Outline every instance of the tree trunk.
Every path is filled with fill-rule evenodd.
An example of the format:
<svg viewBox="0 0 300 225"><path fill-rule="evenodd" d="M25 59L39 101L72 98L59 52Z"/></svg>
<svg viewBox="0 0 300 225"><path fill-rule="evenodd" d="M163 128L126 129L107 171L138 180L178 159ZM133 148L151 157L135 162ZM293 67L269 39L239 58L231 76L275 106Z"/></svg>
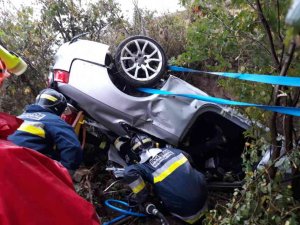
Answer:
<svg viewBox="0 0 300 225"><path fill-rule="evenodd" d="M271 160L274 161L280 157L281 144L278 142L277 137L278 133L277 124L278 114L274 112L273 114L270 122L271 138L272 149ZM285 115L287 116L284 116L283 125L283 133L285 141L285 147L284 145L286 152L291 151L292 147L293 139L292 134L293 120L292 122L293 118L292 116ZM281 70L280 75L281 76L286 76L286 74L293 58L294 53L296 45L294 39L290 44L287 55ZM281 89L283 89L282 87L277 85L274 89L273 96L273 104L278 106L279 104L280 106L280 98L278 95ZM268 172L271 178L274 178L276 174L276 169L273 165ZM287 97L285 106L289 106L293 105L293 101L287 94L286 99Z"/></svg>

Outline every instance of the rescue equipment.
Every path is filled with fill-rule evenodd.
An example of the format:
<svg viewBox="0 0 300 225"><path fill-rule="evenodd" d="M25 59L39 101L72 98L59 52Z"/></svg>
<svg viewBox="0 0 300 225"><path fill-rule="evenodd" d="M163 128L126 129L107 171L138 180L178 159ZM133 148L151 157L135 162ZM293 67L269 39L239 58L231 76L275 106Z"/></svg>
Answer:
<svg viewBox="0 0 300 225"><path fill-rule="evenodd" d="M169 65L168 68L170 71L177 72L186 72L202 74L213 75L221 76L231 78L248 81L263 83L277 85L283 85L287 86L300 87L300 77L282 76L271 75L257 74L244 73L224 72L213 72L203 71L182 67Z"/></svg>
<svg viewBox="0 0 300 225"><path fill-rule="evenodd" d="M196 99L202 101L214 103L219 104L235 106L250 107L254 107L270 111L277 112L282 114L286 114L296 116L300 116L300 108L293 107L273 106L264 105L251 103L235 101L219 98L208 96L192 94L178 93L171 92L157 89L145 88L138 88L139 91L144 92L150 94L154 94L179 97L183 97L187 98Z"/></svg>
<svg viewBox="0 0 300 225"><path fill-rule="evenodd" d="M5 65L8 72L16 75L20 75L24 73L26 71L27 67L27 65L22 58L16 55L15 53L7 51L4 47L0 45L0 61L4 61L3 62Z"/></svg>
<svg viewBox="0 0 300 225"><path fill-rule="evenodd" d="M121 220L128 218L128 219L132 217L132 216L139 217L143 217L147 216L146 214L138 213L139 212L134 212L131 206L126 202L119 200L111 199L109 199L105 201L105 205L110 208L120 213L121 215L108 222L103 223L103 225L110 225L120 221ZM166 219L163 215L163 214L158 211L154 204L150 203L146 203L144 206L145 210L145 212L149 215L155 216L159 218L161 222L162 225L169 225L168 221ZM119 207L115 206L115 204L123 205L123 206L127 207L127 209L123 209Z"/></svg>
<svg viewBox="0 0 300 225"><path fill-rule="evenodd" d="M145 217L146 215L141 213L135 212L132 210L132 206L131 208L128 203L120 200L110 199L109 199L105 201L105 205L115 211L119 212L121 215L115 218L110 221L103 223L103 225L110 225L115 223L126 218L127 217L133 216L138 217ZM123 209L119 207L115 206L115 204L123 205L123 206L127 207L127 209Z"/></svg>

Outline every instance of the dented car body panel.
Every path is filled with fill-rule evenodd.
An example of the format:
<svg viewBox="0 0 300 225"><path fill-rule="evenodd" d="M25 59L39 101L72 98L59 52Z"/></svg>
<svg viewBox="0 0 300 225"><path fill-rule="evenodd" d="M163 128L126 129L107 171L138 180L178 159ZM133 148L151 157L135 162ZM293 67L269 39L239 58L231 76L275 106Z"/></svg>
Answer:
<svg viewBox="0 0 300 225"><path fill-rule="evenodd" d="M148 133L173 145L177 145L181 142L191 126L198 116L207 111L213 112L221 115L228 120L246 130L248 126L245 119L237 115L232 109L212 103L205 102L198 100L180 97L153 95L142 97L137 97L126 94L117 88L111 80L107 66L103 65L108 51L108 46L96 42L79 40L71 44L65 45L57 52L55 59L54 70L59 69L68 71L70 74L69 84L58 83L58 87L59 91L77 102L80 108L84 109L91 117L100 123L109 130L119 135L125 135L124 131L119 123L123 122ZM208 96L207 94L177 77L170 75L161 88L163 90L178 93L195 94ZM72 45L72 49L67 47ZM90 51L94 54L89 55Z"/></svg>

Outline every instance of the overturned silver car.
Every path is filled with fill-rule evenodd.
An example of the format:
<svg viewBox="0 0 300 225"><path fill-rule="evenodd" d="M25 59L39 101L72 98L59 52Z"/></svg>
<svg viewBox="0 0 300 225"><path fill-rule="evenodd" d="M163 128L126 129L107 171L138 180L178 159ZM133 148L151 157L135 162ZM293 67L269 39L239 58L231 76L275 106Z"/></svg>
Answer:
<svg viewBox="0 0 300 225"><path fill-rule="evenodd" d="M76 38L70 42L63 44L56 53L53 68L52 86L65 95L71 104L76 108L85 112L90 119L90 123L97 127L110 137L110 139L127 134L124 124L133 129L149 134L157 141L183 149L191 154L198 169L207 172L207 168L217 170L221 176L228 172L233 172L238 180L242 177L241 158L245 142L243 132L249 128L248 121L230 108L216 104L182 97L151 95L147 95L136 90L136 87L154 87L159 89L178 93L195 94L208 96L207 94L186 82L176 77L166 73L167 63L165 53L159 44L151 38L142 36L134 36L125 39L118 47L113 58L109 51L109 46L101 43ZM214 142L216 139L216 144L210 146L207 150L205 143ZM197 154L204 151L206 154ZM210 150L214 154L209 154Z"/></svg>

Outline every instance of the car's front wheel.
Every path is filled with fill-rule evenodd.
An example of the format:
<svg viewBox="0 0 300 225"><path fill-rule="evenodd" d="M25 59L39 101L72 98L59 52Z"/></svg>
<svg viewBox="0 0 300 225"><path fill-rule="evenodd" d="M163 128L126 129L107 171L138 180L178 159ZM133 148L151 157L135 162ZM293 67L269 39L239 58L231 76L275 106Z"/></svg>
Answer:
<svg viewBox="0 0 300 225"><path fill-rule="evenodd" d="M116 51L115 57L115 61L116 67L118 71L118 75L128 84L135 87L146 87L153 86L157 81L161 79L166 70L167 62L165 54L161 46L154 40L148 37L142 36L133 36L128 38L121 42Z"/></svg>

